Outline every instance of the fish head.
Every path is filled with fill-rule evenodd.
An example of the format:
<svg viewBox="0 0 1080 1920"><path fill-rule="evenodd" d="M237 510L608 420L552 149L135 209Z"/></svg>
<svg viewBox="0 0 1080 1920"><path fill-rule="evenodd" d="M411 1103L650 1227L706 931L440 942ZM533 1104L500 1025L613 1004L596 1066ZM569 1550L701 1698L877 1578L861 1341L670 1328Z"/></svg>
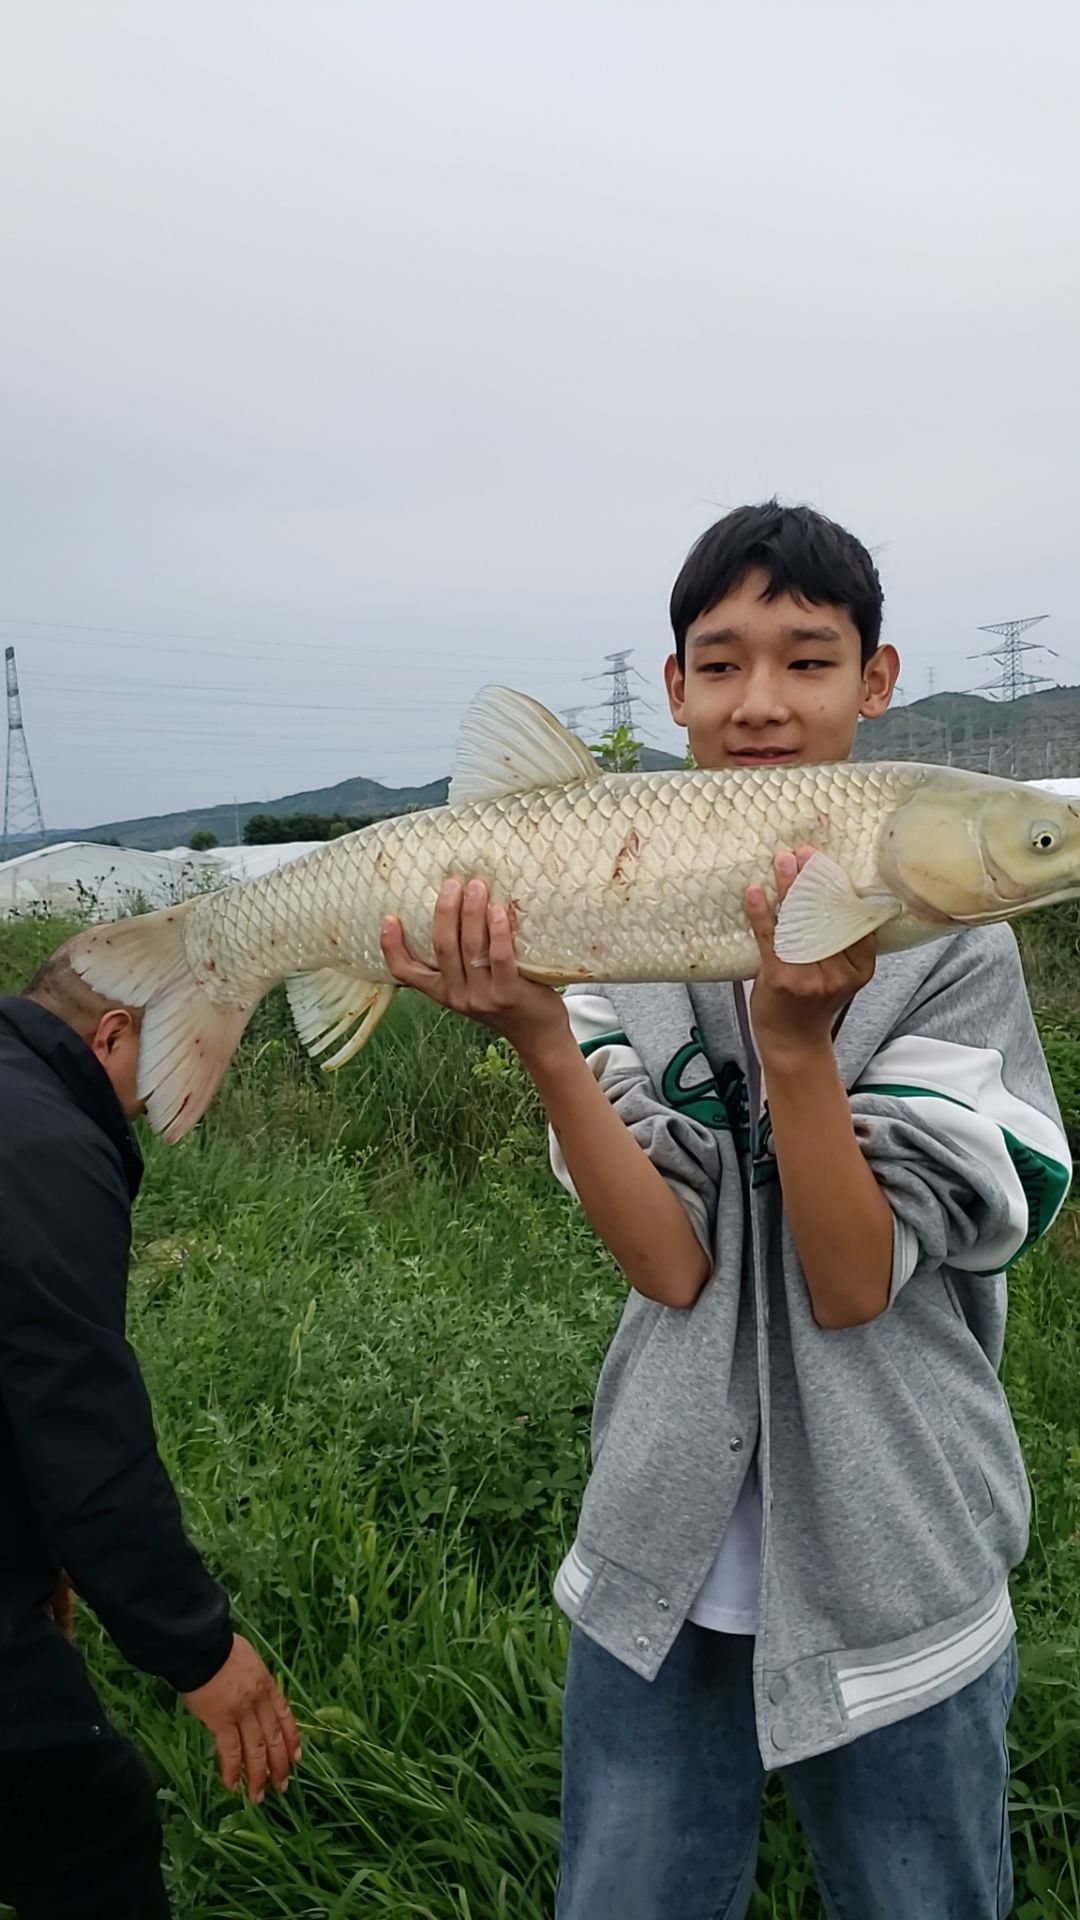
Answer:
<svg viewBox="0 0 1080 1920"><path fill-rule="evenodd" d="M1080 895L1080 807L1064 798L1023 784L972 777L937 784L932 781L897 810L885 830L881 861L891 887L915 912L947 922L997 921Z"/></svg>

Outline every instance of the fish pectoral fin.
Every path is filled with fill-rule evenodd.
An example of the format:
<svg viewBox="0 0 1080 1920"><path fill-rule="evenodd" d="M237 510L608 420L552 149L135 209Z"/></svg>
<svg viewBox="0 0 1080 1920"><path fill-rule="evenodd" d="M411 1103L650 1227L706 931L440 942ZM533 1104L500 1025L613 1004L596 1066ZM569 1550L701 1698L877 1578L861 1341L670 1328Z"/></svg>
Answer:
<svg viewBox="0 0 1080 1920"><path fill-rule="evenodd" d="M797 876L780 907L776 922L774 949L780 961L802 965L813 963L837 955L902 913L901 903L885 891L859 894L843 869L826 855L816 853Z"/></svg>
<svg viewBox="0 0 1080 1920"><path fill-rule="evenodd" d="M451 805L468 805L544 788L579 784L600 778L600 769L586 746L539 703L526 695L493 685L481 690L469 707L459 732L448 798Z"/></svg>
<svg viewBox="0 0 1080 1920"><path fill-rule="evenodd" d="M322 1064L324 1071L333 1071L346 1063L367 1043L389 1006L396 990L394 984L373 982L348 969L330 966L290 976L285 983L289 1005L299 1038L313 1058L354 1028L346 1044Z"/></svg>

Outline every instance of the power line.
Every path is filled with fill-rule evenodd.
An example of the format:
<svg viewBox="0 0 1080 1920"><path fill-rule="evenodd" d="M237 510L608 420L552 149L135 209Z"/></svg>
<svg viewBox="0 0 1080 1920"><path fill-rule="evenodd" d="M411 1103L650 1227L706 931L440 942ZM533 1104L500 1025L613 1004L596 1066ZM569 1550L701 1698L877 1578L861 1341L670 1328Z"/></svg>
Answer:
<svg viewBox="0 0 1080 1920"><path fill-rule="evenodd" d="M236 694L253 703L266 695L286 697L296 688L297 672L295 665L287 665L285 681L253 679L241 684L221 682L203 677L175 682L126 675L112 663L110 677L73 672L32 671L24 675L22 685L49 693L103 690L120 696L154 698L162 690L186 693L205 702L214 700L219 694ZM351 696L360 711L366 704L393 699L410 707L418 703L415 693L402 679L387 677L382 685L369 686L364 676L346 684L336 670L330 675L305 675L313 691L334 690L334 708L340 708L342 698ZM469 696L461 691L461 686L430 684L426 668L423 674L421 699L424 703L453 706L463 711Z"/></svg>
<svg viewBox="0 0 1080 1920"><path fill-rule="evenodd" d="M265 650L283 650L294 654L308 650L355 655L365 644L357 640L346 643L303 640L276 640L186 632L178 630L147 629L73 622L29 620L20 617L0 615L0 625L40 631L44 640L60 644L82 644L65 639L68 633L83 633L95 635L121 635L136 639L158 638L190 643L195 647L208 646L217 651L223 648L254 648L261 653ZM445 658L445 650L432 650L426 658ZM369 643L376 650L385 652L385 643ZM95 648L103 642L98 638L89 644Z"/></svg>
<svg viewBox="0 0 1080 1920"><path fill-rule="evenodd" d="M218 698L219 689L206 687L201 689L175 689L190 695L197 703L199 715L213 713L216 708L252 710L291 715L296 713L367 714L385 721L385 710L364 704L321 703L251 699L246 696ZM163 710L175 710L177 703L172 699L166 702L154 701L152 690L87 687L69 687L56 692L66 693L80 701L93 698L142 700L150 710L150 717ZM460 701L424 699L415 700L400 698L396 704L403 720L419 711L461 711ZM139 726L138 715L128 716L132 728ZM62 711L51 703L48 709L51 715Z"/></svg>
<svg viewBox="0 0 1080 1920"><path fill-rule="evenodd" d="M321 654L344 655L354 660L398 658L401 646L384 639L356 639L345 643L303 638L284 640L188 633L177 630L148 629L33 620L0 615L0 626L35 632L16 633L15 638L25 637L29 644L80 647L96 652L102 647L147 655L147 649L138 642L157 638L184 643L184 657L201 655L221 658L224 649L234 658L266 659L268 652L291 655L291 661ZM463 653L449 637L445 646L425 649L408 642L408 658L435 663L447 672L459 674L463 666L489 672L502 651L496 639L487 650ZM544 652L547 665L568 670L576 665L576 656L559 656ZM73 634L94 635L94 639L85 641L69 637ZM151 652L150 658L162 658L160 653ZM123 634L122 639L100 637Z"/></svg>

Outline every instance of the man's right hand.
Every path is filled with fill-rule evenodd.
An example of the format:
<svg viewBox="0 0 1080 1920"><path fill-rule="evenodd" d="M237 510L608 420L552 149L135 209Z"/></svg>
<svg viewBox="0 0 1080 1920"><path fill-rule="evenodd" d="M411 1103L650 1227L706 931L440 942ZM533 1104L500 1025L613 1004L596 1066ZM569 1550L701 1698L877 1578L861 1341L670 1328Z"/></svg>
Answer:
<svg viewBox="0 0 1080 1920"><path fill-rule="evenodd" d="M208 1728L215 1738L223 1783L231 1792L245 1776L249 1798L255 1805L262 1802L268 1776L277 1790L284 1791L291 1768L301 1760L300 1736L287 1703L260 1656L246 1639L236 1634L229 1657L210 1682L182 1696L185 1706Z"/></svg>

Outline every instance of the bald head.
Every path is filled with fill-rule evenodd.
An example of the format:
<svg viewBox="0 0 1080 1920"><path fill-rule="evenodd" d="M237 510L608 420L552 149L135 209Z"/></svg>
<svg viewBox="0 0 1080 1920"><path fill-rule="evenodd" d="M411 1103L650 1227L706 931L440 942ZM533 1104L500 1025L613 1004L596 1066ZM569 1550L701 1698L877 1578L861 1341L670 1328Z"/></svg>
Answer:
<svg viewBox="0 0 1080 1920"><path fill-rule="evenodd" d="M68 940L45 960L23 991L23 996L55 1015L85 1041L109 1077L129 1118L142 1110L143 1103L137 1093L138 1044L143 1010L123 1005L92 990L71 964L70 953L75 940Z"/></svg>
<svg viewBox="0 0 1080 1920"><path fill-rule="evenodd" d="M120 1004L94 991L71 965L70 953L74 943L73 939L64 943L44 961L23 991L23 996L45 1007L86 1040L91 1036L106 1014L120 1010ZM126 1009L136 1027L141 1026L141 1009Z"/></svg>

